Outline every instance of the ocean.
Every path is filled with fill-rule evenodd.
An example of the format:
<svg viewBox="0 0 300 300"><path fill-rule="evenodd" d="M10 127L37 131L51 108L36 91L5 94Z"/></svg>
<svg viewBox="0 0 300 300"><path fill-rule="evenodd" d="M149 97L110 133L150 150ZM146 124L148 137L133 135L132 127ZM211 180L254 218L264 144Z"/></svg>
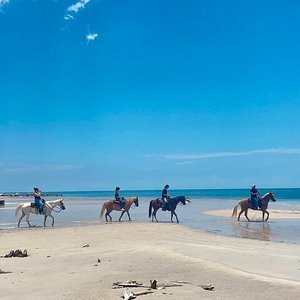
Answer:
<svg viewBox="0 0 300 300"><path fill-rule="evenodd" d="M272 212L268 222L248 222L244 221L238 222L235 220L227 217L207 215L203 213L208 210L228 209L232 210L236 203L241 199L249 196L249 189L180 189L168 191L171 196L184 195L190 197L192 202L185 206L179 205L176 210L180 223L196 230L203 230L215 234L268 241L273 241L283 243L289 243L300 244L300 219L272 219ZM114 191L59 191L57 192L46 192L50 194L62 194L66 208L66 210L59 213L53 213L55 218L55 226L82 226L94 224L105 225L104 221L99 222L99 215L103 202L114 197ZM300 188L282 188L278 189L259 189L261 195L273 190L277 203L269 202L269 209L282 209L296 211L300 211ZM131 208L130 212L133 222L147 222L151 225L148 215L149 201L160 196L161 190L129 190L120 192L124 197L139 196L139 208ZM6 202L5 206L0 206L0 229L11 229L16 228L18 219L14 215L14 209L20 203L33 201L33 198L21 197L5 197ZM158 219L162 222L170 222L170 213L159 210L157 214ZM30 222L39 227L43 225L43 216L30 215ZM117 222L121 212L112 212L113 221ZM124 214L122 221L128 222L128 216ZM23 227L27 227L27 222L23 219L21 225ZM254 212L257 218L261 218L261 212ZM58 197L45 197L46 201ZM176 230L176 224L174 223L174 230Z"/></svg>

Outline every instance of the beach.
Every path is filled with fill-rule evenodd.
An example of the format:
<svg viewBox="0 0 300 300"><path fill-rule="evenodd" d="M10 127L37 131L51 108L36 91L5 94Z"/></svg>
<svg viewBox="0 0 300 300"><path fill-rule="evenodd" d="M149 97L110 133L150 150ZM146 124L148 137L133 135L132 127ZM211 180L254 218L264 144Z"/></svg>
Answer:
<svg viewBox="0 0 300 300"><path fill-rule="evenodd" d="M212 234L173 223L154 223L116 222L108 223L103 222L91 226L48 228L23 228L10 230L0 229L0 255L6 255L10 250L27 249L29 256L22 258L0 258L0 269L6 273L0 274L1 299L20 299L20 293L23 299L119 299L125 289L113 289L113 283L134 280L149 286L150 280L157 279L158 286L174 282L185 282L182 286L165 288L148 295L141 296L137 299L299 299L300 289L300 246L288 244L221 236ZM210 284L215 287L213 291L206 291L198 285ZM146 289L141 287L127 289L134 292Z"/></svg>

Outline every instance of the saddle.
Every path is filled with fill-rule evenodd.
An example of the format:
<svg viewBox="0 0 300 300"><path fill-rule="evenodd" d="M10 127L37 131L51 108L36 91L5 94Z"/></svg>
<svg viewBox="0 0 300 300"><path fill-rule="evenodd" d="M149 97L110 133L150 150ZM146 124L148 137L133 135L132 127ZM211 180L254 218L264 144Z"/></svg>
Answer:
<svg viewBox="0 0 300 300"><path fill-rule="evenodd" d="M261 209L262 207L262 200L260 199L257 200L258 206L258 208ZM253 204L252 206L251 198L246 199L248 200L249 205L250 209L254 209Z"/></svg>
<svg viewBox="0 0 300 300"><path fill-rule="evenodd" d="M38 208L37 205L33 202L29 205L33 208L35 208L36 212L36 214L44 214L44 207L45 201L42 201L43 203L42 211L39 210L39 206Z"/></svg>

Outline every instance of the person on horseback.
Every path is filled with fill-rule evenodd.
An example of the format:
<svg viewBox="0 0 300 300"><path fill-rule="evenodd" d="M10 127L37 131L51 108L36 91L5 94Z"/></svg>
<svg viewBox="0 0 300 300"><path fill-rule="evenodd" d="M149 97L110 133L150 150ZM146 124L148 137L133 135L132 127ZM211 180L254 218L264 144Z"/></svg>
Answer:
<svg viewBox="0 0 300 300"><path fill-rule="evenodd" d="M116 187L115 190L115 200L120 206L122 211L124 211L125 202L125 198L120 196L119 191L120 191L120 187Z"/></svg>
<svg viewBox="0 0 300 300"><path fill-rule="evenodd" d="M256 190L256 185L252 185L250 192L251 200L252 209L257 210L259 209L258 205L258 201L259 193L257 189Z"/></svg>
<svg viewBox="0 0 300 300"><path fill-rule="evenodd" d="M167 184L162 191L162 202L163 200L162 209L164 211L166 211L166 206L168 202L171 197L168 194L169 185Z"/></svg>
<svg viewBox="0 0 300 300"><path fill-rule="evenodd" d="M41 199L41 192L38 187L37 189L35 186L34 191L35 204L37 208L37 212L39 212L39 214L43 214L43 210L44 206L43 199Z"/></svg>

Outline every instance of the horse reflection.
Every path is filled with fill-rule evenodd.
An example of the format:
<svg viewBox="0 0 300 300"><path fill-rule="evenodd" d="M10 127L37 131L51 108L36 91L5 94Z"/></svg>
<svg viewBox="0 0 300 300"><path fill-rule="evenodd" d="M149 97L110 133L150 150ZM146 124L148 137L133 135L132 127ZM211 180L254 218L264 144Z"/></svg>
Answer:
<svg viewBox="0 0 300 300"><path fill-rule="evenodd" d="M271 232L270 225L269 223L265 222L250 222L252 223L246 222L240 222L238 223L234 222L232 223L233 229L233 231L237 237L250 239L254 239L266 241L270 241Z"/></svg>

